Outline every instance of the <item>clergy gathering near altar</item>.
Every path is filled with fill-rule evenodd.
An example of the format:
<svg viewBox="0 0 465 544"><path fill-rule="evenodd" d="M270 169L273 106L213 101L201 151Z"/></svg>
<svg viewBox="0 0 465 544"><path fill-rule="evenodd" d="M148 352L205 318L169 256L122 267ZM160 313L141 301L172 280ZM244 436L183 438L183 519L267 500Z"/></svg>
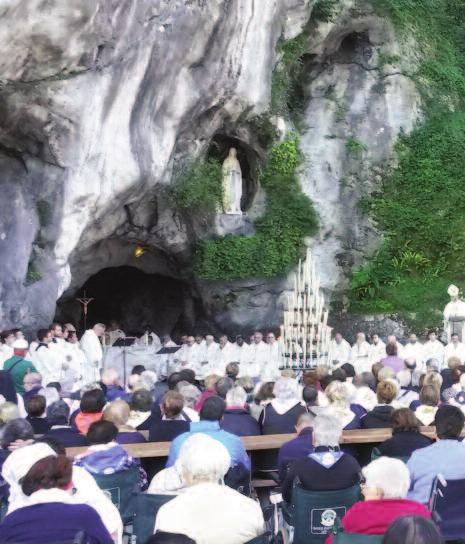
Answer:
<svg viewBox="0 0 465 544"><path fill-rule="evenodd" d="M1 333L0 410L0 496L3 520L0 526L0 542L73 542L78 533L89 543L156 542L240 543L253 542L338 542L342 534L376 535L380 542L406 542L406 534L420 534L424 543L444 542L434 500L447 481L465 480L465 446L461 441L465 418L465 347L460 332L462 321L454 321L445 309L445 344L433 330L423 340L412 334L406 339L359 332L352 344L336 331L320 361L315 354L289 360L281 336L272 331L256 331L248 336L180 335L176 340L147 329L128 347L117 347L128 337L117 322L97 323L81 335L72 323L53 323L30 339L18 328ZM150 445L167 444L165 457L150 458ZM249 450L248 436L263 439L264 449ZM452 488L453 500L465 505L459 486ZM123 367L119 366L122 350L133 350ZM300 508L315 510L313 517L301 517ZM349 440L366 432L367 440ZM118 487L118 500L107 490ZM448 294L457 297L453 285Z"/></svg>

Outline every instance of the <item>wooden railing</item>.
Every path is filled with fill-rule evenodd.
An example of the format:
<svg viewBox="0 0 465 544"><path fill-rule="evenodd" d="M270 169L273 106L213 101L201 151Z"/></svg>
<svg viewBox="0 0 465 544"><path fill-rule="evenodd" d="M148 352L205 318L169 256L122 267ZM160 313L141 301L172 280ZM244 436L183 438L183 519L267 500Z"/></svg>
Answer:
<svg viewBox="0 0 465 544"><path fill-rule="evenodd" d="M343 431L342 444L354 444L381 443L392 436L391 429L387 428L381 429L365 429ZM284 443L294 438L296 434L280 434L276 435L268 435L241 437L247 451L251 452L255 451L279 449ZM167 457L169 452L170 442L148 442L142 443L124 445L125 449L133 456L139 458L148 458ZM87 447L81 447L77 448L67 448L67 455L73 457L86 451ZM422 427L420 432L424 435L434 439L436 436L434 427ZM148 432L141 432L147 437Z"/></svg>

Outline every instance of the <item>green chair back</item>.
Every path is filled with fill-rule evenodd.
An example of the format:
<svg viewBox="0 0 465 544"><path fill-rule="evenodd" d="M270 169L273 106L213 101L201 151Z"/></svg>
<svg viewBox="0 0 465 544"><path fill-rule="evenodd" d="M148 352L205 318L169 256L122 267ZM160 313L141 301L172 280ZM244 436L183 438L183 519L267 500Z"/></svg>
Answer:
<svg viewBox="0 0 465 544"><path fill-rule="evenodd" d="M382 456L378 448L376 447L372 449L371 457L371 461L375 460L381 457ZM394 458L400 460L406 464L411 456L390 456L388 457Z"/></svg>
<svg viewBox="0 0 465 544"><path fill-rule="evenodd" d="M147 541L154 532L155 520L159 509L166 503L175 497L175 495L159 495L153 494L137 493L134 498L134 509L133 530L132 534L133 538L132 542L139 544L146 544Z"/></svg>
<svg viewBox="0 0 465 544"><path fill-rule="evenodd" d="M343 532L338 534L333 537L333 544L382 544L384 536L382 535L366 535L354 533L347 533Z"/></svg>
<svg viewBox="0 0 465 544"><path fill-rule="evenodd" d="M358 484L346 489L330 491L309 491L296 484L293 489L291 513L292 523L294 527L294 544L319 544L324 542L328 534L332 529L337 520L341 520L351 506L360 500L360 487Z"/></svg>
<svg viewBox="0 0 465 544"><path fill-rule="evenodd" d="M139 478L139 468L136 466L129 469L112 474L100 475L94 475L97 485L108 494L112 502L118 509L124 524L126 525L132 522L134 510L133 502L134 500L134 494L140 491Z"/></svg>

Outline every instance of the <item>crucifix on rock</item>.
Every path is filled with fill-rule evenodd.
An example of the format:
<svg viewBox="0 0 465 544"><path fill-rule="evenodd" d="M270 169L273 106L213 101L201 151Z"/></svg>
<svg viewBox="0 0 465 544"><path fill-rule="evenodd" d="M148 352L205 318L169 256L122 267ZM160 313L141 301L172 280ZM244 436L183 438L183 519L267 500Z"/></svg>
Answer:
<svg viewBox="0 0 465 544"><path fill-rule="evenodd" d="M76 298L77 301L82 305L83 309L84 327L84 331L88 330L87 329L87 321L88 305L95 299L93 298L88 298L86 297L86 293L84 290L84 294L83 298Z"/></svg>

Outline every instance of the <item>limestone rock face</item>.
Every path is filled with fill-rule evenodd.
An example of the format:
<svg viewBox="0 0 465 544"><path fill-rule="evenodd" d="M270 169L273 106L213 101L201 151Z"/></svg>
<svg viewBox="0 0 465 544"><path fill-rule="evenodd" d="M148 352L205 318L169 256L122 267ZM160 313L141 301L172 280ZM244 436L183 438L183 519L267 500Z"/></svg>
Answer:
<svg viewBox="0 0 465 544"><path fill-rule="evenodd" d="M229 285L194 283L191 269L194 242L207 231L196 218L180 216L171 206L166 188L174 181L177 168L187 160L205 152L215 134L230 131L233 137L240 136L240 119L268 111L277 40L297 36L311 16L315 0L67 0L5 0L0 7L0 270L0 329L19 325L31 330L49 323L55 314L56 302L62 295L71 297L92 276L104 268L126 266L190 282L209 317L226 331L280 324L280 298L287 280L241 282ZM419 96L403 69L390 70L384 59L401 51L389 23L371 14L356 14L345 1L337 17L330 23L316 25L309 44L307 78L303 85L306 102L302 146L308 161L302 172L302 187L314 201L322 222L318 238L309 241L320 260L323 283L331 292L343 286L349 269L376 245L377 235L355 208L365 187L376 182L376 167L391 156L393 144L400 130L410 130L418 116ZM134 246L139 243L149 244L151 251L142 260L134 257Z"/></svg>

